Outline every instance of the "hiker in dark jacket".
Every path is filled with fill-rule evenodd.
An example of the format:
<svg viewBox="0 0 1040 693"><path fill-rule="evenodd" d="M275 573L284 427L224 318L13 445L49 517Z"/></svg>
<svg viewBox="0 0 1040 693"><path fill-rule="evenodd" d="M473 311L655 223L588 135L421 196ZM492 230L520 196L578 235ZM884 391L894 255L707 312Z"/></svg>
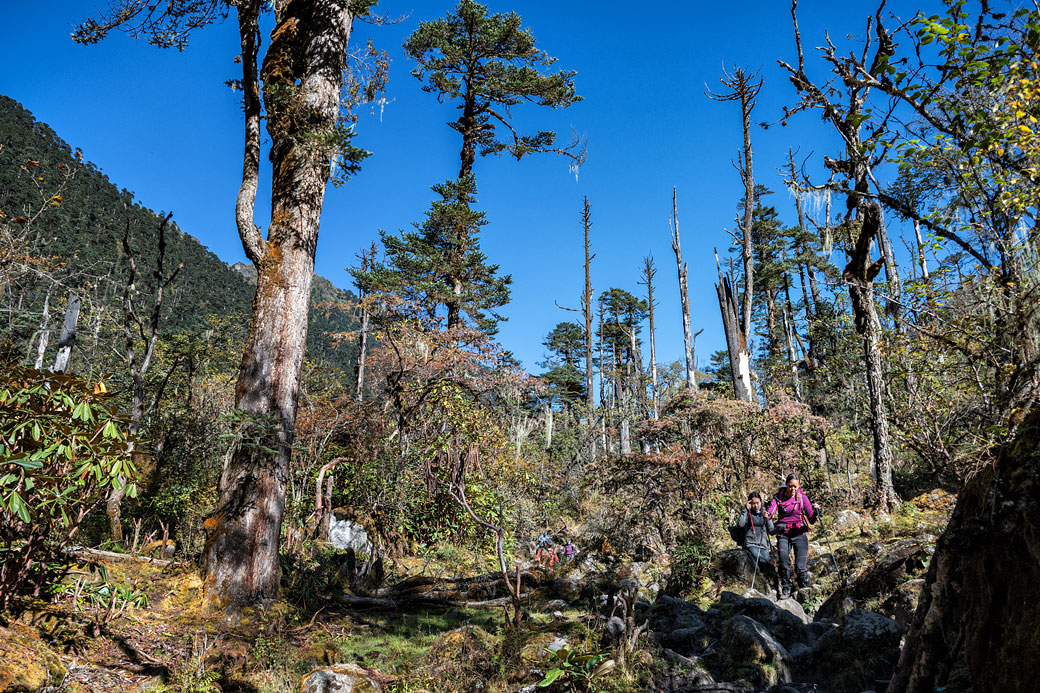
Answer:
<svg viewBox="0 0 1040 693"><path fill-rule="evenodd" d="M760 563L769 563L771 559L770 542L769 536L775 533L774 525L771 519L763 513L763 504L759 492L752 492L749 496L746 506L737 521L737 526L745 530L745 550L750 554L752 558Z"/></svg>
<svg viewBox="0 0 1040 693"><path fill-rule="evenodd" d="M766 515L775 519L780 566L781 596L788 596L791 592L791 565L790 554L793 549L795 556L795 569L799 588L809 587L809 577L807 567L808 545L807 533L811 531L810 524L814 524L818 517L816 511L805 494L800 488L800 479L797 473L787 475L785 484L772 499L766 511Z"/></svg>

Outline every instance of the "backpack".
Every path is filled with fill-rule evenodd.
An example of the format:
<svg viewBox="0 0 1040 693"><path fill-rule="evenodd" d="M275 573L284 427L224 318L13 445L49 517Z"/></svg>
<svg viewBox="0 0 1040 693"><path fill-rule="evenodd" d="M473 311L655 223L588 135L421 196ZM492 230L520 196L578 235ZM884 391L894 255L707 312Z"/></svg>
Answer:
<svg viewBox="0 0 1040 693"><path fill-rule="evenodd" d="M728 529L731 539L741 548L745 548L746 544L746 529L735 525L733 526L729 526Z"/></svg>

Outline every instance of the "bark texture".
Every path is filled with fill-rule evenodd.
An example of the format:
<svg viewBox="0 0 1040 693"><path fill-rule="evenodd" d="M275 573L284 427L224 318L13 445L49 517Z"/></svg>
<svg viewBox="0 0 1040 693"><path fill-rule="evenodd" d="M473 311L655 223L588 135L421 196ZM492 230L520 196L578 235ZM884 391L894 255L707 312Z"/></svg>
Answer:
<svg viewBox="0 0 1040 693"><path fill-rule="evenodd" d="M354 15L348 2L292 0L275 4L275 25L261 71L272 160L272 215L267 241L261 241L251 218L250 196L255 193L255 139L259 134L250 110L256 87L249 69L256 61L256 3L239 6L247 112L244 174L237 212L243 246L257 268L257 286L251 323L236 389L236 406L242 413L242 440L221 477L219 506L206 523L208 534L206 553L207 591L211 600L236 603L266 601L277 597L280 582L279 543L307 328L307 317L320 215L334 149L346 55Z"/></svg>
<svg viewBox="0 0 1040 693"><path fill-rule="evenodd" d="M1018 430L1017 438L998 451L996 464L983 467L968 483L960 495L951 520L939 540L913 622L888 693L930 693L934 691L1026 691L1035 687L1035 666L1040 657L1040 602L1036 597L1037 577L1040 572L1040 409L1035 408Z"/></svg>
<svg viewBox="0 0 1040 693"><path fill-rule="evenodd" d="M842 275L848 286L856 331L863 337L864 355L873 433L873 448L878 506L886 513L898 502L894 489L892 478L893 459L889 439L888 423L884 395L884 380L881 355L881 327L874 298L874 281L883 263L883 258L871 264L870 247L879 230L881 222L880 209L876 202L863 202L859 208L861 227L850 261Z"/></svg>

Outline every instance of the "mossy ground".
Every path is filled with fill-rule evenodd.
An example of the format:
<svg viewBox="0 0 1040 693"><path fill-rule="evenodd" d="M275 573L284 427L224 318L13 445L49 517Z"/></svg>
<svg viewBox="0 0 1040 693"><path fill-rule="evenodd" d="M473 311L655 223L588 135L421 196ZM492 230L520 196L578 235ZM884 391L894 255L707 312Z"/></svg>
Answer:
<svg viewBox="0 0 1040 693"><path fill-rule="evenodd" d="M604 650L602 635L592 628L587 611L567 608L558 616L539 609L551 595L536 589L520 628L507 624L504 610L437 608L363 610L345 608L323 592L301 600L291 593L268 608L242 610L232 615L206 610L201 576L193 566L163 568L145 563L114 561L107 565L107 582L146 597L139 606L129 606L116 617L106 619L104 607L90 604L82 588L78 605L72 599L77 580L85 585L100 578L90 565L77 566L66 580L66 588L50 603L23 604L20 616L0 632L6 669L0 667L0 691L12 680L11 668L52 678L65 669L63 691L129 691L150 681L164 691L277 693L297 689L300 678L317 666L354 661L384 675L386 687L393 692L420 691L512 690L537 681L547 667L546 645L560 637L566 638L569 646L591 652ZM862 523L828 529L829 547L821 531L813 534L814 554L833 549L844 572L854 576L880 548L904 538L942 531L953 500L933 493L916 498L888 518L865 516ZM607 691L642 691L664 663L649 641L643 641L626 658L626 666L599 684ZM462 555L454 549L446 554L403 559L395 567L396 574L455 575L463 565L468 576L483 565L482 556ZM703 574L684 597L707 606L717 605L722 590L743 591L748 585L730 584ZM803 595L803 605L811 614L838 584L838 577L821 570L813 581L819 586Z"/></svg>

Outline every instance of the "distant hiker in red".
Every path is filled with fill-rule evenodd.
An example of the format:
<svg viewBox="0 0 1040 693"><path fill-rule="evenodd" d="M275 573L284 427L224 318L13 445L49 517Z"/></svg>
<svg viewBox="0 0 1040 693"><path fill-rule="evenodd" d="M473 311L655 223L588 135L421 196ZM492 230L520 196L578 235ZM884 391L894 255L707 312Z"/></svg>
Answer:
<svg viewBox="0 0 1040 693"><path fill-rule="evenodd" d="M795 556L795 568L799 588L809 587L809 577L807 568L808 542L807 533L812 530L809 525L816 522L817 514L810 501L800 487L800 479L797 473L787 475L785 484L771 500L766 511L767 516L774 518L777 536L777 546L780 563L781 597L789 596L792 590L790 553L793 549Z"/></svg>

